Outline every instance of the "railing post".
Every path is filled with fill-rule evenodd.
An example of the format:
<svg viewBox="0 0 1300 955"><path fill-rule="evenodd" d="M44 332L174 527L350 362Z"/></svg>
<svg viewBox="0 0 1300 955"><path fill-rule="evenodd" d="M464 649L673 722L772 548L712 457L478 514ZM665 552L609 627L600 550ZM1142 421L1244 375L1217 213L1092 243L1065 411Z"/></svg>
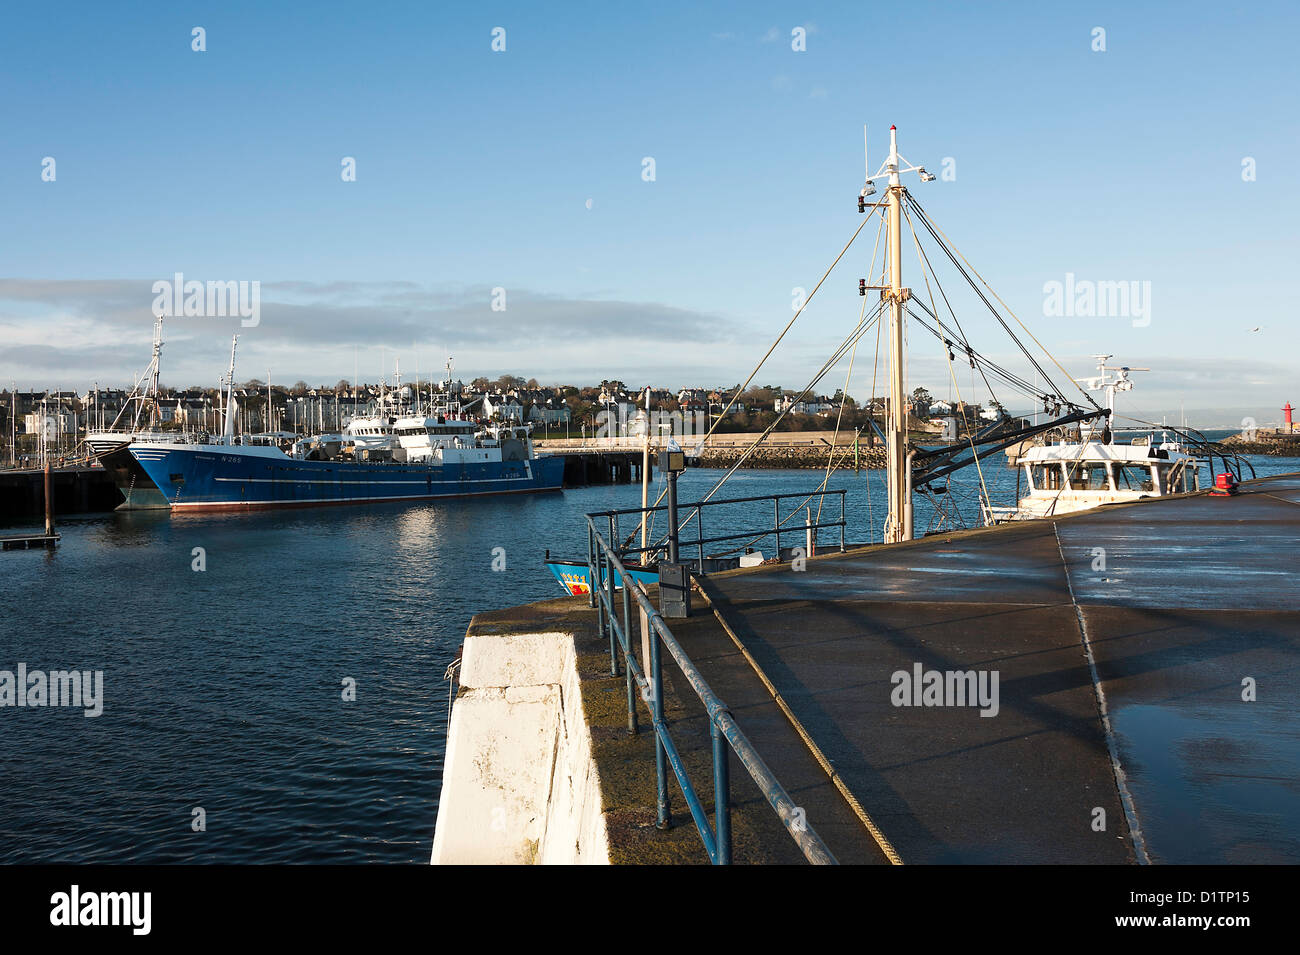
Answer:
<svg viewBox="0 0 1300 955"><path fill-rule="evenodd" d="M711 720L711 731L713 746L715 805L715 819L716 865L731 865L731 830L729 790L729 747L720 728L715 720Z"/></svg>
<svg viewBox="0 0 1300 955"><path fill-rule="evenodd" d="M616 630L617 626L617 616L614 603L614 581L615 571L612 551L607 550L606 557L605 603L609 617L608 621L611 663L611 676L619 675L618 663L616 646L617 642ZM626 589L626 580L623 585Z"/></svg>
<svg viewBox="0 0 1300 955"><path fill-rule="evenodd" d="M698 571L702 576L704 572L703 562L704 560L702 518L703 508L697 507L695 516L697 527L698 555Z"/></svg>
<svg viewBox="0 0 1300 955"><path fill-rule="evenodd" d="M845 535L846 525L846 515L845 504L846 492L841 490L840 495L841 510L840 517L840 552L843 553L846 549Z"/></svg>
<svg viewBox="0 0 1300 955"><path fill-rule="evenodd" d="M588 592L589 607L595 608L596 604L595 584L598 579L596 571L597 567L595 559L595 545L594 541L595 535L594 526L590 518L588 518L588 568L591 585Z"/></svg>
<svg viewBox="0 0 1300 955"><path fill-rule="evenodd" d="M627 658L632 655L632 608L630 580L624 579L623 584L623 641L624 665L627 688L628 714L628 730L630 735L635 735L639 732L636 708L636 686L631 665Z"/></svg>
<svg viewBox="0 0 1300 955"><path fill-rule="evenodd" d="M666 761L666 753L661 735L666 732L663 714L662 681L660 642L659 636L654 626L654 616L649 621L651 641L650 680L652 696L651 704L655 733L655 753L657 785L656 827L661 830L669 829L671 824Z"/></svg>
<svg viewBox="0 0 1300 955"><path fill-rule="evenodd" d="M774 506L774 522L775 542L776 552L775 556L778 562L781 560L781 540L780 535L779 496L774 496L773 500Z"/></svg>
<svg viewBox="0 0 1300 955"><path fill-rule="evenodd" d="M679 559L679 535L676 472L669 470L667 474L667 491L666 495L667 503L668 531L668 562L676 564Z"/></svg>
<svg viewBox="0 0 1300 955"><path fill-rule="evenodd" d="M597 612L598 636L602 640L606 637L607 622L605 618L605 611L604 602L597 590L602 587L600 570L603 565L603 557L598 553L596 561L591 571L591 584L590 588L595 600L595 608Z"/></svg>

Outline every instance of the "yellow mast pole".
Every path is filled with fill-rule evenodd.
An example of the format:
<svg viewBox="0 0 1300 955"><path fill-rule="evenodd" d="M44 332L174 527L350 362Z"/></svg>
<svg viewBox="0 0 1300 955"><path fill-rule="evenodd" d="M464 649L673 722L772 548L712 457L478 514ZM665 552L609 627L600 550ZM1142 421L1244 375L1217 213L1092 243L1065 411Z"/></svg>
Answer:
<svg viewBox="0 0 1300 955"><path fill-rule="evenodd" d="M890 126L890 154L887 166L889 185L887 192L889 218L888 223L890 266L889 309L890 409L887 434L887 482L889 515L885 532L885 542L909 541L913 536L910 490L907 471L910 465L906 449L907 434L906 385L904 374L903 308L910 291L902 285L901 199L903 188L901 184L896 127Z"/></svg>

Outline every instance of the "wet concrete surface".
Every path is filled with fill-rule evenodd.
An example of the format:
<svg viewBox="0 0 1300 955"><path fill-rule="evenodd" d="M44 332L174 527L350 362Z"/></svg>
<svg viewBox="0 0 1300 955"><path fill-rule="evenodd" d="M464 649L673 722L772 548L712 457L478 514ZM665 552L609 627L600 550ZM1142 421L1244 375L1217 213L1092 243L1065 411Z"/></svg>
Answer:
<svg viewBox="0 0 1300 955"><path fill-rule="evenodd" d="M809 561L806 571L769 567L711 576L704 586L712 602L906 862L1250 863L1300 861L1300 504L1300 474L1251 482L1234 498L1191 496L1109 507L1056 519L948 535ZM787 788L807 796L808 820L843 861L883 861L880 854L763 686L706 606L695 618L671 623L681 642ZM998 678L998 713L986 717L973 705L896 705L903 680L918 664L923 672L981 672Z"/></svg>

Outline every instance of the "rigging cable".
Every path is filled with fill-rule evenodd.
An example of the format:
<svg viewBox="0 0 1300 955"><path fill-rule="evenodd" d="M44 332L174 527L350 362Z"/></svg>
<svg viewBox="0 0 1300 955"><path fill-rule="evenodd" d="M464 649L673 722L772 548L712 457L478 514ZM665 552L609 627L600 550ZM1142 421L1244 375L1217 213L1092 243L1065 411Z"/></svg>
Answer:
<svg viewBox="0 0 1300 955"><path fill-rule="evenodd" d="M869 215L865 217L795 313L744 382L740 386L701 440L699 447L704 446L743 392L753 380L759 371L793 325L803 313L817 292L846 253L866 225L880 209L876 209ZM710 499L735 470L732 467L703 499L704 502ZM653 505L657 507L666 493L666 486ZM686 519L692 519L694 514ZM639 525L634 534L639 531ZM645 520L644 513L641 520ZM763 439L760 435L759 442Z"/></svg>
<svg viewBox="0 0 1300 955"><path fill-rule="evenodd" d="M975 285L953 256L953 251L969 266L971 271L1033 341L1067 378L1078 387L1078 384L997 294L963 254L954 245L949 249L951 242L938 226L934 224L913 197L905 191L906 195L921 221L936 239L963 276L989 308L1015 341L1022 351L1047 382L1059 393L1055 386L1036 360L1030 354ZM1102 410L1095 400L1084 389L1079 388L1080 392L1093 407Z"/></svg>
<svg viewBox="0 0 1300 955"><path fill-rule="evenodd" d="M992 507L978 452L966 413L966 406L961 397L953 366L951 351L945 348L945 353L951 378L962 410L962 420L965 425L979 479L984 505ZM914 229L910 215L904 209L904 214L912 234L921 264L922 276L933 308L934 300L927 271L928 262L921 252L919 240ZM942 288L936 273L935 284L939 286L942 295Z"/></svg>
<svg viewBox="0 0 1300 955"><path fill-rule="evenodd" d="M828 456L827 470L818 490L824 490L828 485L833 466L844 409L849 398L851 380L859 338L854 341L842 393L842 397L831 442L832 449ZM867 275L871 275L874 268L881 230L885 222L882 215L878 229L876 239L868 264ZM813 523L819 523L825 497L823 493L819 499L816 517ZM865 313L866 299L864 295L858 324L861 325Z"/></svg>

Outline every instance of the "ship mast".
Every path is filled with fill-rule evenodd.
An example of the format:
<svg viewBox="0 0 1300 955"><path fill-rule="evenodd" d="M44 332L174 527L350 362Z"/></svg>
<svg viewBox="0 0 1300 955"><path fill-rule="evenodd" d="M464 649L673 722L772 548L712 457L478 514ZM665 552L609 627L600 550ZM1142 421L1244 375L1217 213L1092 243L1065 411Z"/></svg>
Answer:
<svg viewBox="0 0 1300 955"><path fill-rule="evenodd" d="M1096 378L1084 380L1090 390L1104 390L1106 394L1107 422L1113 431L1116 426L1114 418L1116 392L1132 390L1133 382L1127 375L1133 371L1150 371L1149 367L1136 367L1132 366L1110 367L1105 363L1114 356L1098 354L1092 357L1097 361L1098 374ZM1116 372L1113 378L1108 375L1109 372Z"/></svg>
<svg viewBox="0 0 1300 955"><path fill-rule="evenodd" d="M233 334L232 339L231 359L227 377L228 387L225 422L223 432L223 445L233 445L234 429L235 400L233 393L233 387L235 371L235 355L238 336Z"/></svg>
<svg viewBox="0 0 1300 955"><path fill-rule="evenodd" d="M908 291L902 284L901 247L901 208L903 187L900 182L896 127L890 126L890 154L886 164L889 180L887 192L890 271L890 285L887 291L890 312L889 333L890 395L887 436L887 475L889 518L883 535L886 542L907 540L913 537L910 502L909 462L906 453L907 432L906 385L904 374L903 309Z"/></svg>
<svg viewBox="0 0 1300 955"><path fill-rule="evenodd" d="M148 417L144 427L151 429L157 426L160 417L158 405L160 373L160 356L163 343L162 334L163 322L161 316L156 316L155 321L151 361L146 376L145 393L137 398L138 404L132 430L136 431L140 430L142 413L147 412Z"/></svg>
<svg viewBox="0 0 1300 955"><path fill-rule="evenodd" d="M888 186L886 191L888 247L890 270L889 285L882 287L860 285L864 295L867 287L878 288L889 305L889 404L886 426L888 516L884 532L884 543L913 539L913 516L911 494L911 453L908 448L908 399L906 380L904 309L912 291L903 285L902 266L902 202L905 190L900 178L903 172L917 172L924 183L936 179L921 166L905 166L906 161L898 152L896 126L890 126L890 154L876 176L888 174ZM866 212L865 198L875 192L868 163L868 178L859 198L859 211Z"/></svg>

